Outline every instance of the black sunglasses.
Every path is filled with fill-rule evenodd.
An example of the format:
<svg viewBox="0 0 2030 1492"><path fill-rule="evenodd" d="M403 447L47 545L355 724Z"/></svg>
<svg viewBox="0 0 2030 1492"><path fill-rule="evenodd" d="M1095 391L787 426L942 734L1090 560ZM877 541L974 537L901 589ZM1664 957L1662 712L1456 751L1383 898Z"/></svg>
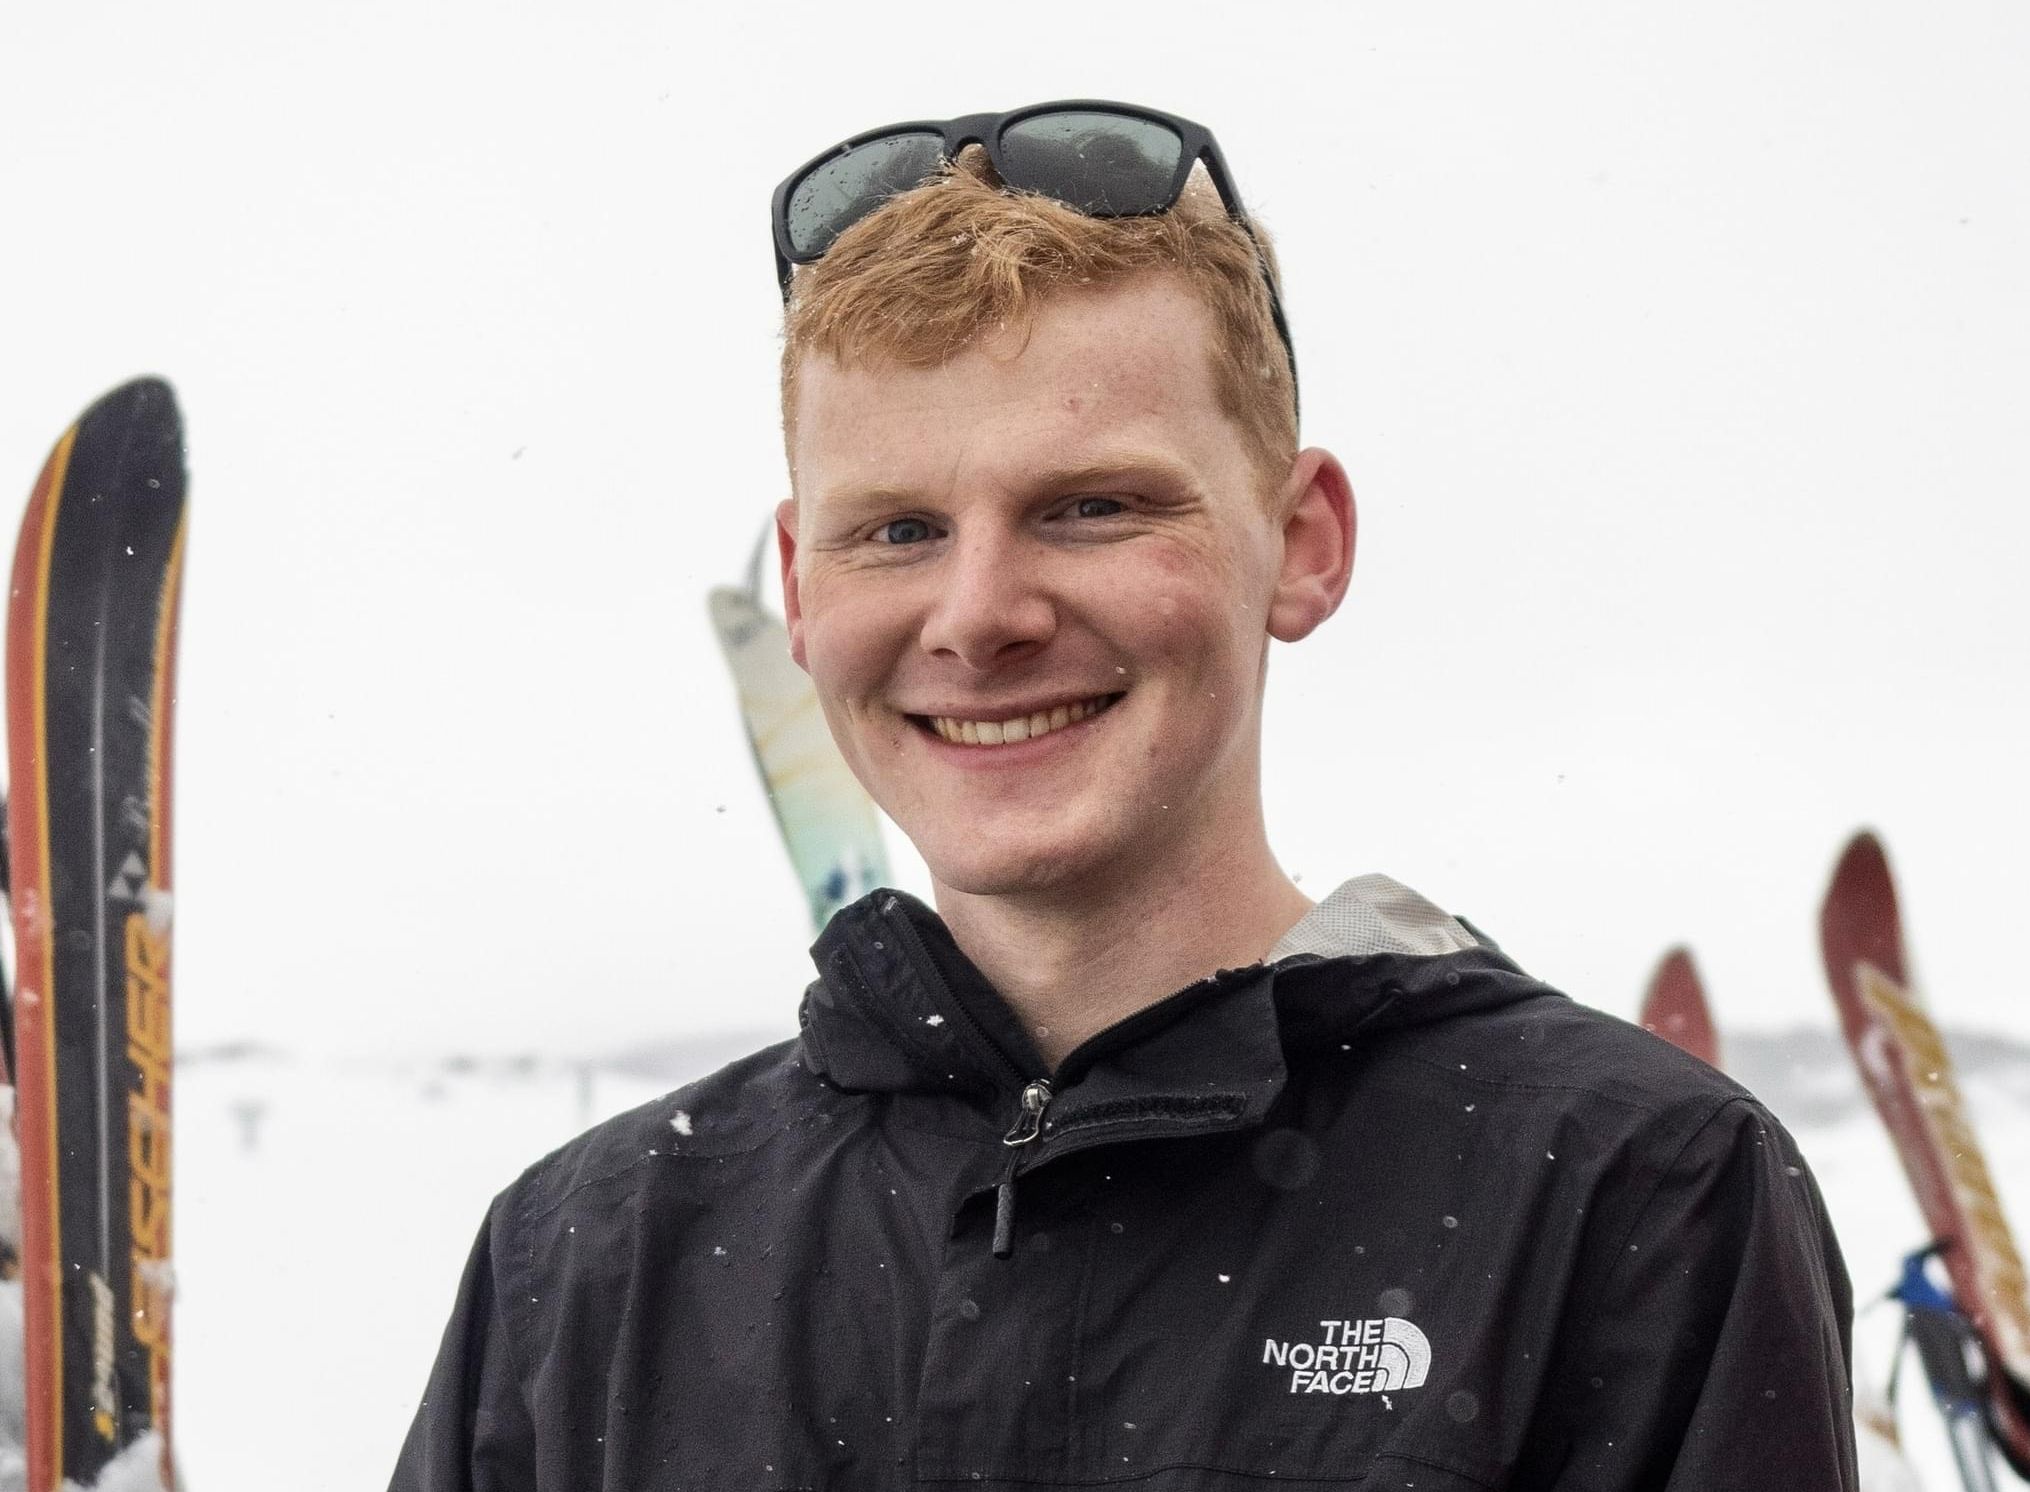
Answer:
<svg viewBox="0 0 2030 1492"><path fill-rule="evenodd" d="M1040 193L1095 218L1139 216L1165 212L1176 205L1194 166L1202 160L1228 214L1255 243L1274 323L1285 348L1295 389L1296 367L1292 341L1273 275L1214 138L1203 126L1158 110L1109 101L1065 100L942 121L912 121L858 133L797 169L776 188L771 205L779 284L787 304L794 266L818 261L845 230L890 199L925 182L970 143L982 146L1002 182L1012 190Z"/></svg>

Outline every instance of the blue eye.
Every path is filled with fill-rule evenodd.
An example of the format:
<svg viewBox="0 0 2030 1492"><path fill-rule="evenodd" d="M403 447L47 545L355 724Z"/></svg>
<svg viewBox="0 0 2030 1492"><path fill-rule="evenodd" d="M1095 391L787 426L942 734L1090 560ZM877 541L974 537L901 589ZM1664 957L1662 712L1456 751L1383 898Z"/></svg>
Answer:
<svg viewBox="0 0 2030 1492"><path fill-rule="evenodd" d="M930 525L921 518L900 518L884 524L877 532L881 542L896 545L909 545L924 542L932 536Z"/></svg>

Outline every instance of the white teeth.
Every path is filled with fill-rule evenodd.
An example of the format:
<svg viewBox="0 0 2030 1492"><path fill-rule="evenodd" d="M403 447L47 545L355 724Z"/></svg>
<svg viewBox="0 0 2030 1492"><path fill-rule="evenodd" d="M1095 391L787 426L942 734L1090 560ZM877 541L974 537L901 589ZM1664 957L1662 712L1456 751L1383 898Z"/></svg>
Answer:
<svg viewBox="0 0 2030 1492"><path fill-rule="evenodd" d="M996 745L1016 743L1035 738L1096 715L1104 708L1109 696L1065 705L1004 721L983 721L961 720L951 717L931 717L929 723L936 734L945 741L969 745Z"/></svg>

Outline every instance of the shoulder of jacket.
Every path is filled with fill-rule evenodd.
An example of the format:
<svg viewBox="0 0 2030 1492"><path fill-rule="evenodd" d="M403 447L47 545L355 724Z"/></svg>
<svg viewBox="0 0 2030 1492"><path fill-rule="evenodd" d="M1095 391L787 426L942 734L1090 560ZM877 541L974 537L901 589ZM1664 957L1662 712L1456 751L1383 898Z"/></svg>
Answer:
<svg viewBox="0 0 2030 1492"><path fill-rule="evenodd" d="M1497 1006L1467 1010L1389 1033L1387 1045L1399 1060L1466 1074L1472 1081L1551 1100L1556 1094L1561 1108L1619 1112L1623 1122L1647 1129L1686 1127L1686 1133L1703 1126L1726 1104L1744 1102L1767 1117L1748 1091L1730 1077L1638 1026L1540 984L1535 990Z"/></svg>
<svg viewBox="0 0 2030 1492"><path fill-rule="evenodd" d="M578 1193L593 1188L636 1190L651 1185L668 1163L689 1159L730 1157L752 1151L783 1130L798 1099L810 1110L810 1099L830 1091L802 1066L794 1038L751 1054L671 1092L605 1120L529 1166L496 1202L496 1218L517 1233L556 1211Z"/></svg>

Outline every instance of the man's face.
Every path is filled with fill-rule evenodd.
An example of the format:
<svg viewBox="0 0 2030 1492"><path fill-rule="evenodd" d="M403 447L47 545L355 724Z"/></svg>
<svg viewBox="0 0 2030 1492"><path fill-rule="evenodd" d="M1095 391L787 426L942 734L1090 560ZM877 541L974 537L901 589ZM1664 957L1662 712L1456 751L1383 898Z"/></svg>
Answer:
<svg viewBox="0 0 2030 1492"><path fill-rule="evenodd" d="M1030 337L992 336L932 370L810 361L802 371L793 452L797 499L783 508L786 604L796 660L810 672L836 740L860 780L915 844L940 886L977 895L1063 891L1215 862L1222 836L1243 831L1257 812L1260 678L1284 538L1238 430L1216 403L1208 354L1210 314L1174 276L1152 275L1099 291L1062 292L1043 305Z"/></svg>

